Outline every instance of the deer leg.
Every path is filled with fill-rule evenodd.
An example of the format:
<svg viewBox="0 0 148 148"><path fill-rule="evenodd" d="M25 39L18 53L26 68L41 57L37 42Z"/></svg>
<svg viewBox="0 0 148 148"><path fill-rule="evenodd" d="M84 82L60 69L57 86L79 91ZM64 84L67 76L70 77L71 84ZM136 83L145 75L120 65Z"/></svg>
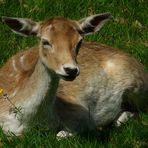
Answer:
<svg viewBox="0 0 148 148"><path fill-rule="evenodd" d="M115 122L115 126L119 127L120 126L125 123L131 118L135 115L134 114L130 112L126 111L122 112L121 114Z"/></svg>

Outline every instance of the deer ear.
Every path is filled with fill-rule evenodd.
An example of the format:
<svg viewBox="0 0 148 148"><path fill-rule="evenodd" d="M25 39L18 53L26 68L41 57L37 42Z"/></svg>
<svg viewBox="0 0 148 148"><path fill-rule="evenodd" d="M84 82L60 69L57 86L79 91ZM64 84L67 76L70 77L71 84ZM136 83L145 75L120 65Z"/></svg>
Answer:
<svg viewBox="0 0 148 148"><path fill-rule="evenodd" d="M12 30L14 32L20 35L25 36L32 35L36 35L36 37L39 33L40 24L29 19L19 18L9 17L3 16L2 19L2 21L8 25Z"/></svg>
<svg viewBox="0 0 148 148"><path fill-rule="evenodd" d="M79 21L80 28L81 30L84 34L85 35L89 34L94 33L100 30L104 24L108 21L111 16L111 14L109 13L104 13L102 14L98 14L94 15L84 18Z"/></svg>

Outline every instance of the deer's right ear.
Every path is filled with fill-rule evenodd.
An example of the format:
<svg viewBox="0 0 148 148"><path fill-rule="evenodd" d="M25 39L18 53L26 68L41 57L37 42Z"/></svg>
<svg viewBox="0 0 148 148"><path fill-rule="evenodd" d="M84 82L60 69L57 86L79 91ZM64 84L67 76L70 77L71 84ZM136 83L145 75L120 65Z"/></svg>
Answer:
<svg viewBox="0 0 148 148"><path fill-rule="evenodd" d="M3 16L2 18L2 22L6 23L12 30L14 32L18 34L23 36L34 35L38 36L39 34L40 24L37 22L35 22L29 19L18 18L10 17Z"/></svg>

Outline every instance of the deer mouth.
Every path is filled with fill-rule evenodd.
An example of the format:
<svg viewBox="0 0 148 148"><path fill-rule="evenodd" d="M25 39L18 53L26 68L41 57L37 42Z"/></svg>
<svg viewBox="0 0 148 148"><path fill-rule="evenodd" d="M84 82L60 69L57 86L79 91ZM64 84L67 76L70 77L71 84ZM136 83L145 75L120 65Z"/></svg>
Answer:
<svg viewBox="0 0 148 148"><path fill-rule="evenodd" d="M68 81L72 81L78 76L76 75L59 75L63 80Z"/></svg>

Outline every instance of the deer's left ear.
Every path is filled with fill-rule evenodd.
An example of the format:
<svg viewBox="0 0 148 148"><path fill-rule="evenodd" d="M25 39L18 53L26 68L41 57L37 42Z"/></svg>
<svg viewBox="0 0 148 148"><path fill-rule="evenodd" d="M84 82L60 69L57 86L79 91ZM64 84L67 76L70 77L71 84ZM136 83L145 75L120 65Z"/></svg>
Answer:
<svg viewBox="0 0 148 148"><path fill-rule="evenodd" d="M33 35L38 36L40 27L40 23L33 21L29 19L24 18L20 18L10 17L2 16L2 21L8 25L12 30L14 32L20 35L24 36Z"/></svg>
<svg viewBox="0 0 148 148"><path fill-rule="evenodd" d="M80 26L81 31L85 34L84 35L90 34L96 32L100 30L104 24L108 21L111 16L111 14L109 13L105 13L101 14L98 14L87 17L82 19L83 20L78 21Z"/></svg>

